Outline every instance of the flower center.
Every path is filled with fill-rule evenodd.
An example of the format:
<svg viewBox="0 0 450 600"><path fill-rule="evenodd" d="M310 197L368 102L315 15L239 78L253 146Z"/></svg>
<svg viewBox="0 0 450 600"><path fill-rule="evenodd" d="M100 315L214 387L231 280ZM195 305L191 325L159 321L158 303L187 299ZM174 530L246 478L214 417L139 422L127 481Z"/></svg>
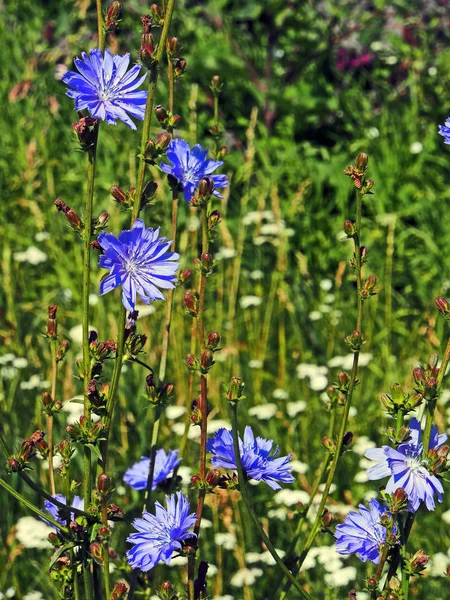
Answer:
<svg viewBox="0 0 450 600"><path fill-rule="evenodd" d="M423 466L421 462L418 458L412 457L407 457L406 461L408 468L411 472L415 473L421 470Z"/></svg>
<svg viewBox="0 0 450 600"><path fill-rule="evenodd" d="M139 268L135 261L131 259L124 262L124 266L126 271L129 275L136 275L138 272Z"/></svg>

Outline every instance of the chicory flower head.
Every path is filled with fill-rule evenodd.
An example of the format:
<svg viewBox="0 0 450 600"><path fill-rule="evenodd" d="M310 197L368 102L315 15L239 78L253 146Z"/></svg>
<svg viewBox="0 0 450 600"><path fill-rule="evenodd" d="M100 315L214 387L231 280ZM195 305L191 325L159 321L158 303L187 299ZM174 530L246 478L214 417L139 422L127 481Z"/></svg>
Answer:
<svg viewBox="0 0 450 600"><path fill-rule="evenodd" d="M142 518L134 519L133 526L138 532L130 534L126 541L134 545L126 554L129 563L132 568L138 568L145 572L149 571L160 561L169 564L174 551L182 549L181 542L196 534L187 531L194 525L196 518L196 513L189 513L190 507L187 496L183 496L180 491L176 495L166 496L166 510L159 502L155 502L155 515L144 511Z"/></svg>
<svg viewBox="0 0 450 600"><path fill-rule="evenodd" d="M381 516L385 514L389 514L386 507L379 503L376 499L372 499L369 503L369 509L362 504L359 505L359 511L352 511L347 514L343 524L338 525L335 532L336 542L336 550L339 554L346 555L356 553L359 558L364 562L368 560L377 565L380 558L380 545L386 541L387 529L381 523ZM396 533L395 527L393 533Z"/></svg>
<svg viewBox="0 0 450 600"><path fill-rule="evenodd" d="M259 437L255 439L251 426L246 426L244 433L244 439L239 438L240 455L243 469L249 478L266 482L272 489L276 490L281 488L278 482L289 483L294 481L289 464L291 460L291 455L276 458L279 452L278 446L273 450L274 441ZM233 443L232 431L220 428L213 437L207 441L207 450L213 454L212 463L214 467L223 467L229 469L237 469Z"/></svg>
<svg viewBox="0 0 450 600"><path fill-rule="evenodd" d="M168 159L173 165L168 165L164 163L160 164L161 169L172 176L179 181L183 189L184 197L187 202L191 200L195 190L198 186L202 178L206 176L212 179L215 188L223 188L228 186L226 175L222 174L212 175L213 171L223 165L223 161L215 161L207 158L208 151L203 149L200 145L196 145L191 149L189 143L182 139L177 138L172 140L169 145L166 154ZM222 197L215 189L212 194L218 197Z"/></svg>
<svg viewBox="0 0 450 600"><path fill-rule="evenodd" d="M390 477L385 490L391 494L398 488L403 488L408 496L408 510L415 513L423 500L428 510L434 510L435 506L434 495L437 494L438 501L442 502L443 487L439 479L428 470L428 466L424 456L424 448L420 440L421 436L420 422L416 418L412 418L409 425L410 431L410 439L405 443L400 444L397 449L386 446L367 450L364 456L379 463L368 470L368 478L373 480ZM432 426L430 442L430 449L438 449L447 439L446 434L438 435L436 426Z"/></svg>
<svg viewBox="0 0 450 600"><path fill-rule="evenodd" d="M178 450L169 450L167 454L163 449L159 449L156 453L153 479L152 486L153 491L157 485L167 479L169 475L180 463L182 459L178 459ZM136 463L130 468L126 472L123 479L131 487L136 490L143 490L147 488L147 483L150 465L150 459L146 457L142 457L140 461Z"/></svg>
<svg viewBox="0 0 450 600"><path fill-rule="evenodd" d="M438 133L444 137L444 143L446 144L450 144L450 118L446 118L445 125L439 125L439 129Z"/></svg>
<svg viewBox="0 0 450 600"><path fill-rule="evenodd" d="M136 219L132 229L122 231L117 239L113 234L103 232L98 236L98 241L104 252L99 259L99 267L111 270L110 274L104 277L100 284L100 294L104 295L122 284L122 303L129 312L134 310L137 293L145 304L157 300L164 300L164 296L158 288L167 289L174 289L174 275L179 265L176 261L179 257L178 253L172 252L168 253L171 242L159 236L159 229L146 228L142 220Z"/></svg>
<svg viewBox="0 0 450 600"><path fill-rule="evenodd" d="M59 523L63 525L67 525L65 515L61 509L50 501L45 499L44 506L46 511ZM74 496L71 505L73 508L83 510L84 508L84 499L78 496ZM67 501L65 496L61 494L55 494L53 497L62 504L66 505ZM72 522L76 517L75 513L70 513L70 519ZM50 523L53 528L55 526Z"/></svg>
<svg viewBox="0 0 450 600"><path fill-rule="evenodd" d="M78 71L68 71L61 80L71 89L67 90L66 95L74 99L76 111L87 109L93 118L104 120L109 124L116 124L116 119L121 120L132 129L137 129L129 115L140 120L144 119L147 91L135 91L143 82L146 76L138 77L142 66L137 64L127 71L130 60L130 54L112 56L107 49L103 55L100 49L92 49L88 55L82 52L82 59L74 58L74 64Z"/></svg>

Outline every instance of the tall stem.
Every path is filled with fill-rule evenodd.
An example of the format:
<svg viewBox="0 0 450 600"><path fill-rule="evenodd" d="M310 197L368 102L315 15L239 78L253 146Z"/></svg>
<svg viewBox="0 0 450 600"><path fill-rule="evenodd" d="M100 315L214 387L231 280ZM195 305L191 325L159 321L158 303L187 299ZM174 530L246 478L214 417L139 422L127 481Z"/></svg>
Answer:
<svg viewBox="0 0 450 600"><path fill-rule="evenodd" d="M199 459L200 475L201 480L204 481L206 474L206 453L207 431L208 405L207 376L203 372L200 376L201 389L200 402L198 407L200 414L200 455ZM201 275L199 297L199 308L197 321L200 349L202 352L205 348L204 318L205 302L206 280L206 275L202 270ZM199 492L196 515L196 521L194 527L194 532L197 536L197 544L199 534L206 491L205 489L199 489ZM208 253L209 246L208 239L207 207L202 207L201 212L202 234L202 254ZM195 556L188 556L188 594L189 600L194 600Z"/></svg>
<svg viewBox="0 0 450 600"><path fill-rule="evenodd" d="M248 492L246 480L242 465L240 454L238 428L237 407L237 403L233 402L230 405L234 453L235 457L240 491L248 512L256 527L261 540L266 546L278 566L291 583L304 599L312 600L310 594L302 587L297 579L286 566L278 554L270 539L264 530L253 508Z"/></svg>
<svg viewBox="0 0 450 600"><path fill-rule="evenodd" d="M335 449L328 475L315 520L309 535L301 551L295 572L299 572L316 537L320 530L323 513L329 493L335 474L341 453L354 391L357 381L357 373L359 357L359 351L354 352L353 363L349 386ZM358 191L356 201L356 234L354 237L354 244L355 264L357 288L357 306L356 331L360 332L361 328L363 309L361 261L361 235L362 203L363 197ZM284 599L291 583L287 583L284 591L280 596L280 600Z"/></svg>
<svg viewBox="0 0 450 600"><path fill-rule="evenodd" d="M55 487L53 464L53 455L54 451L53 436L53 413L47 415L47 428L48 450L48 458L49 480L51 495L54 496L56 492ZM51 396L53 402L55 400L57 372L56 349L56 340L51 340L50 342L52 366L51 385Z"/></svg>
<svg viewBox="0 0 450 600"><path fill-rule="evenodd" d="M155 93L158 79L159 66L166 48L166 44L174 8L175 4L175 0L169 0L167 6L162 30L155 59L150 71L148 90L141 142L141 157L144 154L146 143L149 139L154 100ZM141 196L144 185L145 169L146 165L145 161L141 158L139 165L133 212L133 223L139 213L141 200Z"/></svg>

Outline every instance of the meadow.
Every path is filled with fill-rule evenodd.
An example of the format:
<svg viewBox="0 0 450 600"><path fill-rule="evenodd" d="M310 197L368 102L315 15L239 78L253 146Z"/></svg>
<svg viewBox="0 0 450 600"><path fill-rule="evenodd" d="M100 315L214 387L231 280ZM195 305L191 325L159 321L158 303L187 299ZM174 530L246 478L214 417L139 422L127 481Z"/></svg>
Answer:
<svg viewBox="0 0 450 600"><path fill-rule="evenodd" d="M316 481L325 457L334 458L323 436L336 440L346 406L340 386L354 393L345 431L354 434L339 462L325 506L334 517L322 523L298 579L310 597L324 600L445 599L449 593L450 503L445 472L443 501L433 510L420 507L406 549L412 555L420 549L430 558L421 575L408 575L409 587L369 590L366 578L375 576L376 565L336 553L334 531L350 511L376 497L382 481L368 481L366 450L389 443L385 429L396 424L381 400L397 382L409 393L418 388L416 368L444 355L450 326L436 308L435 298L450 296L448 188L449 150L437 129L450 115L450 24L447 0L307 2L208 0L201 2L177 0L170 28L182 49L161 63L154 101L180 116L175 127L152 116L151 139L164 132L202 147L224 162L220 170L229 183L220 199L212 195L209 208L221 212L205 247L215 261L210 275L207 258L194 266L205 245L201 208L178 198L175 250L180 256L178 273L193 272L173 290L173 310L167 339L167 302L137 303L136 331L146 336L141 354L130 352L122 370L108 445L108 470L112 502L125 511L108 538L111 593L99 581L104 545L92 570L94 597L83 588L61 591L67 573L48 569L53 550L46 537L53 529L0 487L0 597L28 600L127 598L111 592L117 580L133 584L135 598L190 598L188 558L184 555L134 576L125 556L133 520L141 516L145 491L133 489L123 481L125 472L150 451L158 422L158 448L183 450L176 477L153 491L152 502L180 489L189 496L193 512L203 488L192 483L201 462L201 427L188 420L206 408L197 398L207 377L209 437L233 424L227 394L233 376L246 383L237 407L240 435L249 424L256 434L275 441L283 457L291 453L294 481L275 491L264 483L246 486L262 527L288 568L295 572L296 555L314 525L327 473ZM54 203L58 197L84 219L88 161L71 126L79 117L61 79L80 54L98 46L96 5L88 0L31 2L0 4L1 73L0 232L0 429L7 455L19 453L23 441L49 425L42 394L55 387L54 398L63 405L52 413L53 442L58 445L83 414L83 242ZM195 598L260 600L283 596L284 576L250 518L235 481L215 487L205 498L197 558L209 564L205 588L195 590ZM142 123L135 119L137 130L100 123L95 163L94 216L109 213L105 231L115 234L130 227L130 213L111 196L111 185L130 191L139 179ZM105 271L98 267L98 250L90 252L89 325L103 342L120 335L121 293L116 290L100 297L99 286ZM164 152L145 171L158 188L138 217L170 240L174 192L159 164ZM112 54L131 53L131 65L140 58L142 17L151 8L140 0L125 0L118 29L105 37ZM355 329L360 288L353 242L368 248L363 279L374 273L378 281L364 302L363 347L351 348L345 340ZM55 452L55 487L61 494L73 478L72 493L82 496L87 451L75 442L69 475L61 476L62 455ZM201 328L221 335L199 376L188 356L199 356L197 295L205 283ZM442 372L432 416L440 433L450 433L450 390ZM44 499L17 473L8 473L4 458L0 477L30 503L43 511ZM375 184L364 197L344 171L362 153L368 154L367 177ZM48 307L57 305L58 339L71 344L55 372L54 344L49 336ZM49 462L38 455L24 474L49 491ZM146 378L153 370L158 383L174 384L166 405L152 404L153 384ZM344 231L344 221L355 221L362 197L362 223L356 237ZM113 357L103 363L102 384L115 378ZM424 406L406 416L428 419ZM351 373L357 353L358 383ZM350 383L342 384L340 372L347 372ZM174 66L181 71L169 87ZM301 598L294 587L285 597Z"/></svg>

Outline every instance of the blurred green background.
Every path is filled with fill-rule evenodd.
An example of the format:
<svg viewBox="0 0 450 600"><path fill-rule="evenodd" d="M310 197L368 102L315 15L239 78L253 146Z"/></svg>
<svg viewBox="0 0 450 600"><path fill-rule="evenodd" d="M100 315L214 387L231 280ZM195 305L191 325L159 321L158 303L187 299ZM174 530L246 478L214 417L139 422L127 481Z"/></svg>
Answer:
<svg viewBox="0 0 450 600"><path fill-rule="evenodd" d="M224 218L211 248L216 257L216 275L209 280L206 319L208 329L221 332L223 349L211 376L212 421L228 421L227 407L220 393L220 383L237 374L245 379L247 400L241 409L241 427L250 422L259 434L276 439L283 455L290 451L300 463L295 490L308 490L322 456L321 439L326 432L328 416L323 391L349 359L343 338L354 329L355 286L348 263L353 249L341 230L344 219L354 219L355 190L342 172L360 151L370 155L368 176L375 181L375 194L364 201L362 240L370 258L365 273L378 276L379 294L367 303L364 322L366 356L350 424L355 437L368 436L378 444L387 422L378 399L396 381L411 389L411 369L441 349L445 328L434 307L434 298L449 289L448 150L436 129L449 116L450 50L449 4L446 0L305 2L212 0L203 2L178 1L171 33L180 39L188 67L175 89L175 111L181 115L180 136L211 148L212 102L209 84L215 74L224 82L219 114L228 151L224 167L232 185L217 206ZM60 335L72 340L71 352L60 371L58 394L65 406L56 424L56 441L64 434L71 398L82 392L73 376L73 362L80 351L76 328L81 321L81 244L52 205L58 196L81 214L85 195L86 157L78 151L70 126L77 118L60 78L78 54L97 46L95 2L23 1L0 3L1 176L0 233L0 425L11 449L44 424L39 399L49 377L50 357L44 334L48 304L59 304ZM256 559L254 563L244 554L264 552L247 522L242 523L236 500L225 495L209 503L201 558L211 561L210 597L265 598L271 593L272 567ZM127 523L138 514L143 499L120 483L125 469L147 452L150 416L144 395L145 373L135 364L124 373L111 450L112 475L118 488L116 502L127 509ZM34 591L46 599L57 598L57 586L47 580L48 549L27 548L17 536L16 524L25 511L1 491L0 596L22 598ZM94 212L110 212L109 230L117 234L129 221L108 194L112 183L127 189L135 184L139 135L122 125L101 127ZM448 598L448 584L442 573L449 561L449 497L433 514L421 513L411 539L411 551L421 548L434 556L428 575L413 585L414 598ZM304 577L318 598L344 598L351 587L362 590L366 567L353 557L329 572L317 553ZM184 359L189 350L190 318L183 309L183 292L176 292L168 372L176 390L175 405L190 406ZM273 515L265 522L278 549L286 548L295 526L295 494L281 500L263 486L253 489L258 512ZM364 481L357 451L342 458L332 502L338 519L377 488ZM140 16L149 12L149 4L125 0L120 31L107 39L112 52L129 52L137 60L140 44ZM93 259L92 322L103 340L116 336L119 295L98 298L99 271ZM185 269L197 254L198 219L187 204L180 200L178 249ZM146 362L158 367L164 305L158 302L139 323L148 338ZM144 212L145 224L170 232L169 189L156 169L153 174L159 184L156 203ZM183 427L182 411L169 413L163 423L161 445L172 448ZM179 583L186 567L156 568L140 588L146 590L167 578ZM199 446L193 438L183 464L194 472ZM156 102L167 105L166 72L162 67ZM129 524L118 527L113 544L122 555ZM245 565L255 573L239 584L223 574L239 572ZM228 551L216 541L217 533L235 536L234 551ZM449 427L444 404L438 408L437 422L441 432ZM47 473L40 463L32 475L46 484ZM8 477L29 498L39 502L15 477ZM126 575L124 562L117 560L116 573ZM338 579L344 564L357 568ZM236 297L229 291L240 274ZM332 540L323 536L318 543L329 546Z"/></svg>

